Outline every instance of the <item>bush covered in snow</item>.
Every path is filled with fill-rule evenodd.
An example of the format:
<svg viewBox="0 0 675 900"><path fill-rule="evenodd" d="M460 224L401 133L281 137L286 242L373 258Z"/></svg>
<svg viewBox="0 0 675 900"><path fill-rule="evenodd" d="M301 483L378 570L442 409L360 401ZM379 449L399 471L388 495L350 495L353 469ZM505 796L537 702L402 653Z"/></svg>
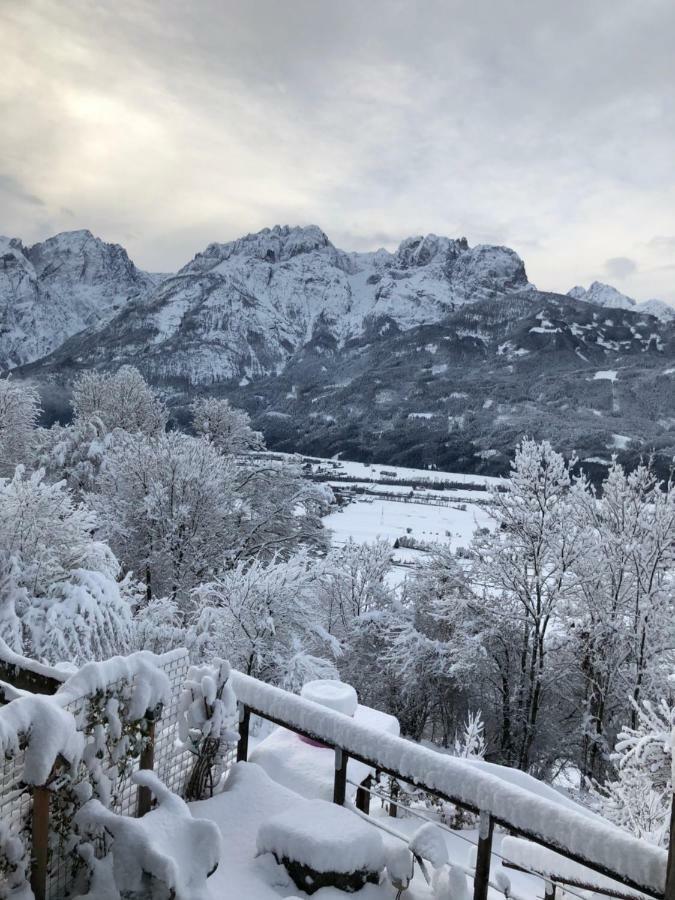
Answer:
<svg viewBox="0 0 675 900"><path fill-rule="evenodd" d="M197 758L187 785L186 796L189 800L201 799L207 791L212 795L219 768L227 751L236 746L238 738L238 714L236 698L229 682L230 667L228 662L215 658L211 664L190 667L180 699L179 714L179 734L182 746L194 754Z"/></svg>

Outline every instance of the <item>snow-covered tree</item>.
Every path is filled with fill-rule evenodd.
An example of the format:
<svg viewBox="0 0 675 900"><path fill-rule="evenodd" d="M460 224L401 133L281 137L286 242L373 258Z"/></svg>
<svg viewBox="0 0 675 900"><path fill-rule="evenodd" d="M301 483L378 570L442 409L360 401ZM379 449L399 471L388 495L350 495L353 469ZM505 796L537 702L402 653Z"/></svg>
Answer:
<svg viewBox="0 0 675 900"><path fill-rule="evenodd" d="M555 682L559 692L561 672L552 670L551 652L555 641L555 626L571 590L571 572L584 550L583 530L575 520L570 508L571 466L547 443L524 439L517 448L509 482L489 495L489 509L495 528L477 532L472 543L472 576L475 591L482 593L480 606L483 623L483 642L492 660L492 675L500 699L495 704L501 709L500 748L503 760L526 771L531 764L534 741L541 736L540 715L547 710L546 695Z"/></svg>
<svg viewBox="0 0 675 900"><path fill-rule="evenodd" d="M35 454L37 466L44 469L48 479L52 481L65 480L68 487L78 499L82 499L85 493L93 490L107 453L114 440L114 434L108 431L100 418L94 417L88 419L78 419L66 426L55 424L50 429L39 429Z"/></svg>
<svg viewBox="0 0 675 900"><path fill-rule="evenodd" d="M252 429L249 416L245 411L232 407L227 399L201 398L191 404L192 423L197 434L205 436L224 454L242 453L252 450L261 450L265 447L262 434Z"/></svg>
<svg viewBox="0 0 675 900"><path fill-rule="evenodd" d="M148 436L143 434L120 434L108 453L95 492L89 495L89 502L98 513L101 530L128 571L132 570L144 583L147 601L165 596L185 603L192 588L208 578L218 568L236 540L236 520L240 513L235 495L233 463L229 462L207 441L176 432Z"/></svg>
<svg viewBox="0 0 675 900"><path fill-rule="evenodd" d="M293 463L263 460L246 462L236 465L234 489L238 498L235 542L233 538L233 560L260 557L268 559L280 553L288 555L300 547L312 547L318 550L326 550L327 536L321 520L334 500L331 489L326 485L318 484L305 479L299 466Z"/></svg>
<svg viewBox="0 0 675 900"><path fill-rule="evenodd" d="M301 552L288 559L276 557L269 561L255 560L248 562L242 561L196 591L199 612L191 631L191 645L196 659L208 659L215 655L228 658L235 667L251 675L276 684L288 683L289 674L296 668L299 649L324 661L339 651L337 643L321 625L315 604L316 573L306 552Z"/></svg>
<svg viewBox="0 0 675 900"><path fill-rule="evenodd" d="M29 463L36 434L37 423L41 410L38 392L32 385L9 377L0 378L0 476L11 476L16 465Z"/></svg>
<svg viewBox="0 0 675 900"><path fill-rule="evenodd" d="M486 751L486 744L484 734L484 726L481 711L468 713L461 733L456 733L453 747L455 756L467 759L483 759Z"/></svg>
<svg viewBox="0 0 675 900"><path fill-rule="evenodd" d="M647 466L641 465L628 475L614 459L598 498L585 484L576 485L574 511L588 546L574 565L576 596L570 606L567 626L574 655L579 659L583 686L584 726L581 766L585 776L602 778L618 728L629 718L635 728L638 702L645 690L649 697L660 690L668 671L668 652L675 644L673 565L675 561L675 492L672 485L661 485Z"/></svg>
<svg viewBox="0 0 675 900"><path fill-rule="evenodd" d="M332 549L328 554L323 567L320 588L320 602L325 611L327 628L333 634L345 636L355 618L374 609L381 608L387 597L385 579L391 568L391 547L387 541L379 540L372 543L359 543L351 539L343 546Z"/></svg>
<svg viewBox="0 0 675 900"><path fill-rule="evenodd" d="M92 538L97 525L94 514L73 500L63 483L49 484L40 470L28 475L20 465L11 480L0 481L0 635L15 651L50 661L99 659L127 650L131 639L131 602L133 598L133 586L128 580L118 584L119 565L108 545Z"/></svg>
<svg viewBox="0 0 675 900"><path fill-rule="evenodd" d="M73 410L75 419L87 421L96 418L102 421L107 431L120 428L131 433L141 432L150 435L164 431L168 416L165 406L148 385L138 370L130 366L122 366L116 373L104 374L93 371L83 373L73 387Z"/></svg>
<svg viewBox="0 0 675 900"><path fill-rule="evenodd" d="M593 792L605 817L639 837L662 846L668 846L673 785L672 780L672 736L675 725L675 707L663 697L657 703L646 701L635 707L636 727L626 727L620 734L612 759L618 775L603 786L593 785Z"/></svg>

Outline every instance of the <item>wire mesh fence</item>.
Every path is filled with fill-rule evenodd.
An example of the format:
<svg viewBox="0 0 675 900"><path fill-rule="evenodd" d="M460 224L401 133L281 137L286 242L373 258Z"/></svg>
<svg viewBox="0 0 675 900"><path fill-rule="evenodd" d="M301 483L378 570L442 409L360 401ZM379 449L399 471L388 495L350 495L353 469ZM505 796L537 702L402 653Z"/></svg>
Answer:
<svg viewBox="0 0 675 900"><path fill-rule="evenodd" d="M189 667L188 652L183 650L161 655L155 663L168 677L170 686L167 700L155 727L154 748L154 769L159 778L175 793L182 794L195 758L193 754L177 745L180 697ZM60 782L58 777L50 788L50 840L46 878L45 900L65 900L81 890L77 880L85 868L78 854L72 817L74 811L68 780ZM32 790L23 782L24 752L20 751L14 756L0 760L0 820L21 839L30 859L32 852ZM140 756L134 756L121 762L108 757L101 758L102 773L107 779L111 788L110 808L119 815L135 816L137 812L138 790L131 777L140 768ZM101 723L93 713L93 697L82 695L71 700L65 707L74 717L86 739L91 740ZM123 678L106 685L106 697L123 699L129 694L129 683Z"/></svg>

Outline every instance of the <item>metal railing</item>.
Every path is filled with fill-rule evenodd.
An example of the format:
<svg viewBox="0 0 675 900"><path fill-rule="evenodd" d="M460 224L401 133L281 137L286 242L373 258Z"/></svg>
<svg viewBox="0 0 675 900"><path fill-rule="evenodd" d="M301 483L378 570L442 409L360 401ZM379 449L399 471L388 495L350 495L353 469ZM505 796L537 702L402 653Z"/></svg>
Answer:
<svg viewBox="0 0 675 900"><path fill-rule="evenodd" d="M246 761L248 754L248 733L251 714L260 717L332 749L335 753L334 802L343 806L346 796L347 762L351 758L403 782L413 784L427 793L478 815L480 824L474 885L474 900L487 900L494 828L497 824L510 833L527 839L627 887L659 900L675 900L675 872L672 854L609 826L533 794L529 802L537 826L528 824L527 809L515 809L527 799L527 791L516 788L488 773L471 771L466 763L397 737L379 733L308 700L271 686L238 672L232 672L232 684L240 705L240 736L237 759Z"/></svg>

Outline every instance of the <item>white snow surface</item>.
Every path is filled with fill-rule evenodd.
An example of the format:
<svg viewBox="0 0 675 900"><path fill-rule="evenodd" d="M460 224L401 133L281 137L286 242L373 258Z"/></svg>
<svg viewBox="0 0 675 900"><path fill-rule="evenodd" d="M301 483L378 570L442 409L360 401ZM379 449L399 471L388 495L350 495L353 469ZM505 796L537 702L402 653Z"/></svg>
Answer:
<svg viewBox="0 0 675 900"><path fill-rule="evenodd" d="M477 809L487 810L498 820L574 855L584 862L606 867L655 891L662 891L665 883L666 852L643 842L603 821L591 818L467 764L465 760L452 758L408 741L367 728L343 715L234 671L231 679L238 699L252 708L314 735L319 739L387 769L399 772L403 779L437 791Z"/></svg>
<svg viewBox="0 0 675 900"><path fill-rule="evenodd" d="M435 824L428 822L419 827L410 839L408 845L409 849L416 855L431 862L433 866L439 868L448 862L448 850L441 829Z"/></svg>
<svg viewBox="0 0 675 900"><path fill-rule="evenodd" d="M383 869L386 861L382 839L379 832L348 809L327 801L326 800L299 800L294 805L263 823L258 833L257 848L259 853L273 853L278 859L285 858L308 866L317 872L338 872L347 874L361 871L378 872Z"/></svg>
<svg viewBox="0 0 675 900"><path fill-rule="evenodd" d="M165 787L152 771L139 771L132 776L135 783L150 788L158 800L158 805L141 818L118 815L106 809L98 800L92 799L78 813L79 823L103 826L113 839L112 850L115 883L121 894L141 891L145 887L143 875L148 872L171 890L176 900L208 900L207 878L220 862L221 840L217 826L209 820L193 818L187 804Z"/></svg>
<svg viewBox="0 0 675 900"><path fill-rule="evenodd" d="M335 768L335 755L333 749L308 743L292 731L277 727L250 752L249 759L261 767L277 783L306 798L332 799ZM398 736L400 732L399 723L395 717L371 708L358 705L353 720L377 732ZM347 765L347 778L358 785L373 771L372 767L350 758ZM353 785L347 784L348 795L353 797L356 791Z"/></svg>
<svg viewBox="0 0 675 900"><path fill-rule="evenodd" d="M595 372L593 380L608 380L615 383L618 374L616 370L601 370Z"/></svg>
<svg viewBox="0 0 675 900"><path fill-rule="evenodd" d="M63 757L72 767L78 762L84 749L84 735L76 729L76 723L72 714L60 707L52 698L39 695L27 695L14 700L0 708L0 755L11 757L19 753L21 745L25 744L23 778L26 783L34 785L45 785L59 756Z"/></svg>
<svg viewBox="0 0 675 900"><path fill-rule="evenodd" d="M622 884L568 859L555 852L526 840L509 836L504 836L500 851L506 859L517 865L545 876L552 876L561 882L583 884L601 891L605 889L618 890L625 894L639 898L644 896Z"/></svg>
<svg viewBox="0 0 675 900"><path fill-rule="evenodd" d="M148 651L138 651L125 657L117 656L104 661L87 663L64 683L55 696L64 705L83 696L90 696L119 680L123 680L133 685L132 694L127 715L132 719L141 719L148 709L153 709L168 699L170 687L168 676L157 665L158 656ZM184 650L177 650L172 653L178 656L183 654ZM170 658L171 654L164 654L162 659Z"/></svg>

